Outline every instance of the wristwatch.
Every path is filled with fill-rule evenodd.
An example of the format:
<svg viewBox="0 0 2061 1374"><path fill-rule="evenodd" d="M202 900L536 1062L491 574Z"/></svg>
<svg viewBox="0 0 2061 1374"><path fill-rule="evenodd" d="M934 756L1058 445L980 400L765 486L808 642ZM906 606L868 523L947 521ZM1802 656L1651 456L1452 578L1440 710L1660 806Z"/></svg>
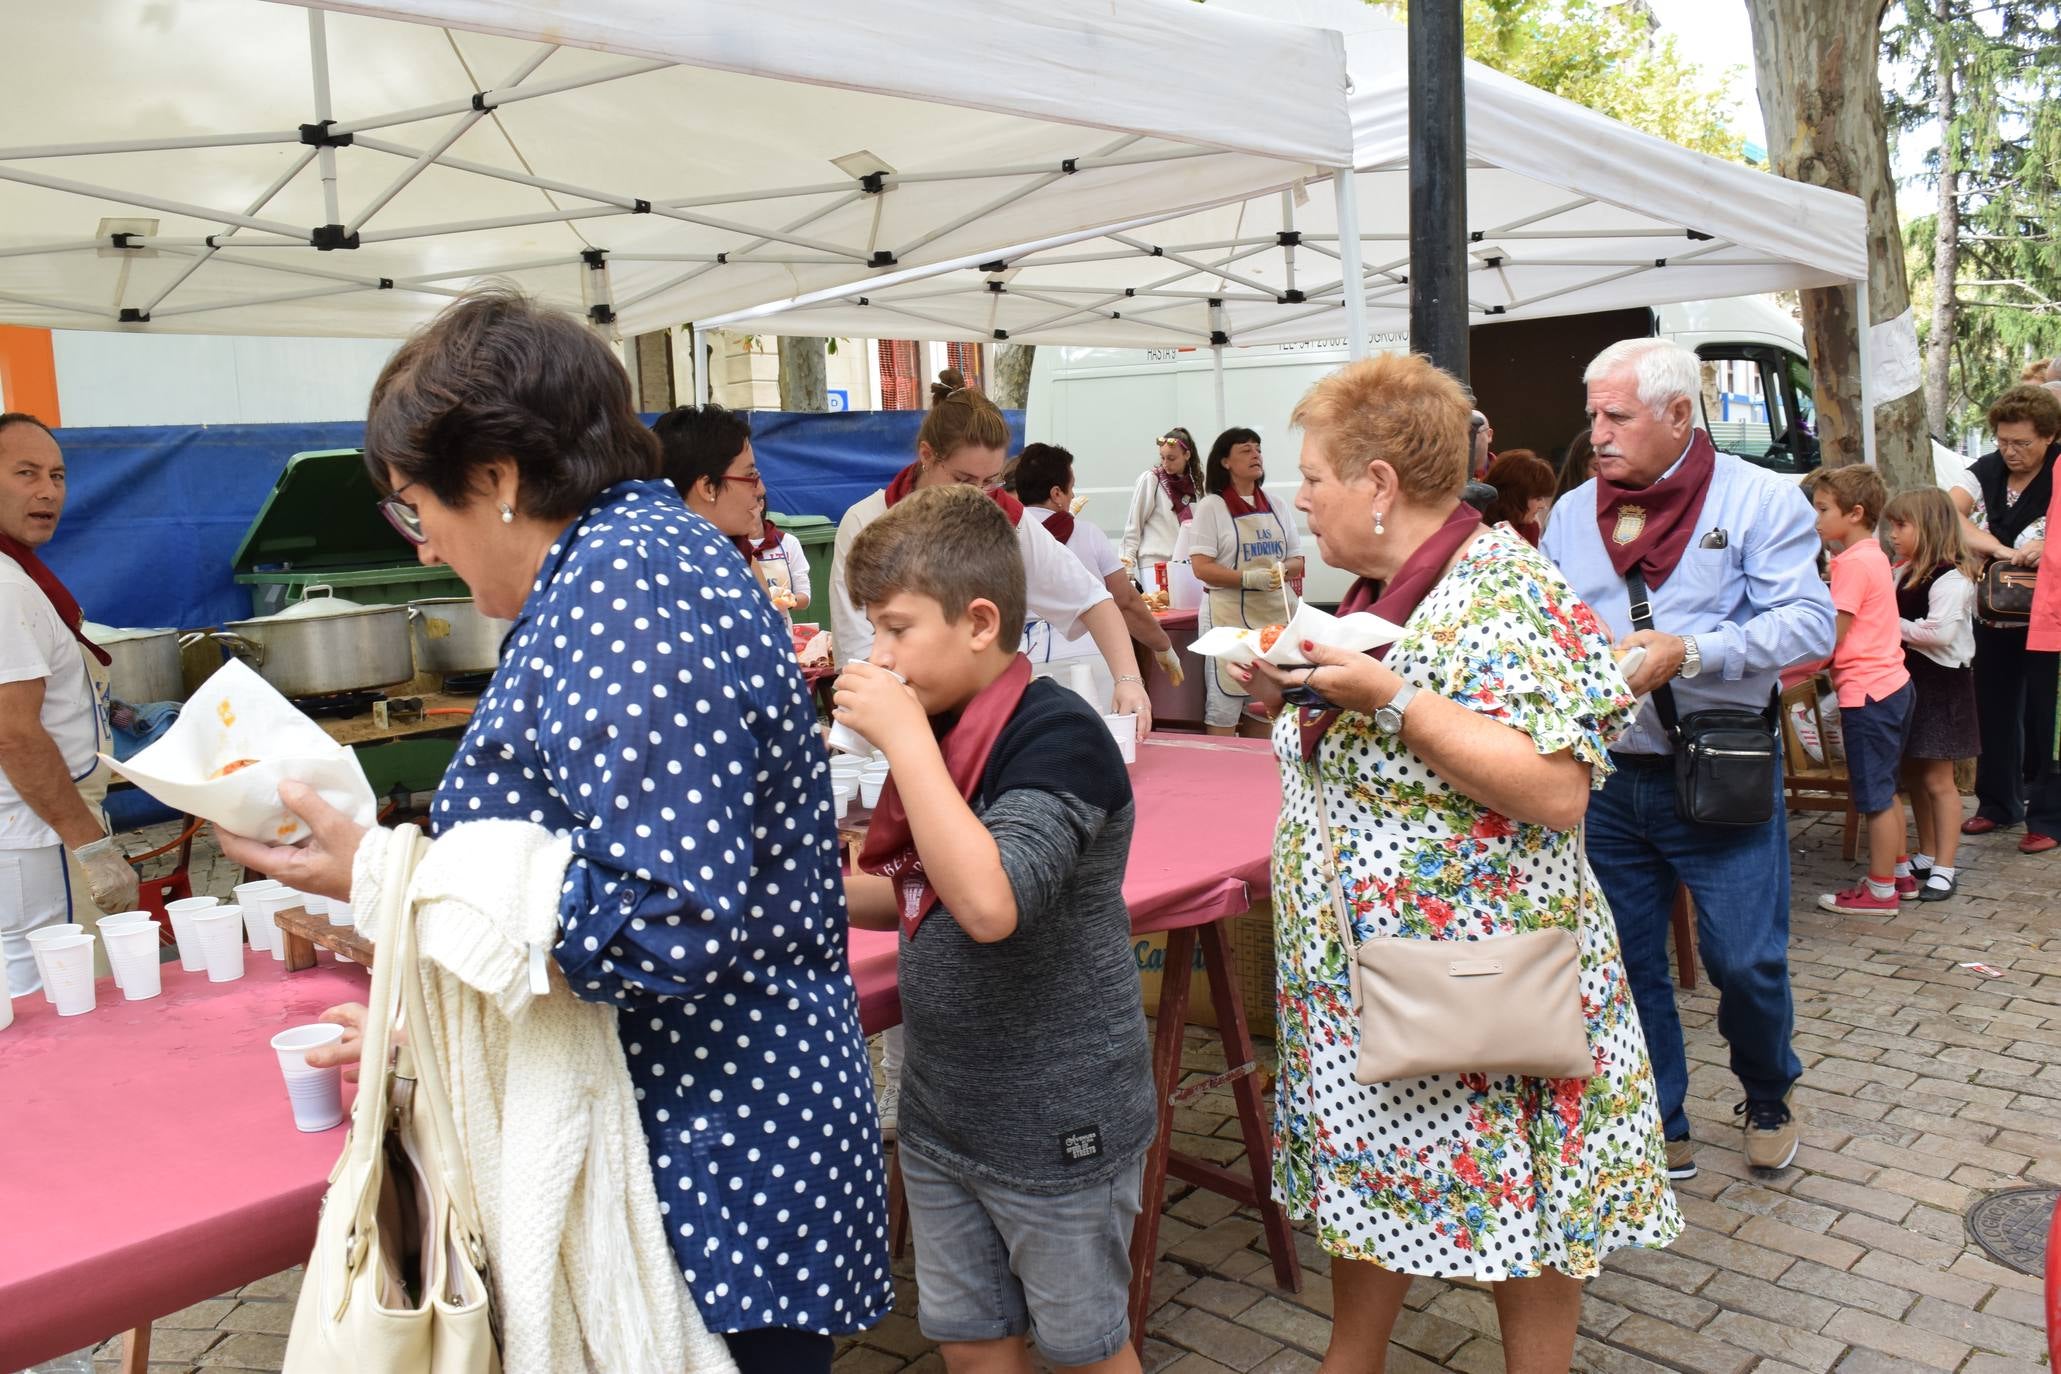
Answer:
<svg viewBox="0 0 2061 1374"><path fill-rule="evenodd" d="M1683 641L1684 649L1684 657L1676 676L1686 680L1696 678L1703 669L1697 640L1693 637L1685 637Z"/></svg>
<svg viewBox="0 0 2061 1374"><path fill-rule="evenodd" d="M1416 685L1405 682L1388 703L1378 708L1373 715L1373 723L1382 734L1393 737L1399 735L1403 727L1405 712L1418 690Z"/></svg>

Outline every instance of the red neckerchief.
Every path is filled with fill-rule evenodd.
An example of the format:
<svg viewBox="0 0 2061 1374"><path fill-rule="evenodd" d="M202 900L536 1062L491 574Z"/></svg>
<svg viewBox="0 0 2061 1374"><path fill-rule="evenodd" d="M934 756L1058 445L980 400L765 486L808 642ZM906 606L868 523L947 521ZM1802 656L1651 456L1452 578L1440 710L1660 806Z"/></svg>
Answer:
<svg viewBox="0 0 2061 1374"><path fill-rule="evenodd" d="M1068 544L1076 527L1076 517L1069 511L1060 511L1051 513L1042 523L1047 532L1057 541L1063 545Z"/></svg>
<svg viewBox="0 0 2061 1374"><path fill-rule="evenodd" d="M29 546L9 536L0 535L0 552L16 561L46 597L79 644L94 656L103 667L111 665L111 656L83 635L81 628L83 617L82 609L61 581Z"/></svg>
<svg viewBox="0 0 2061 1374"><path fill-rule="evenodd" d="M1537 522L1529 521L1514 521L1510 524L1514 530L1531 545L1535 548L1539 546L1542 536L1541 526Z"/></svg>
<svg viewBox="0 0 2061 1374"><path fill-rule="evenodd" d="M899 472L886 489L886 504L891 508L915 489L921 466L919 462L910 465ZM1012 527L1020 523L1024 509L1020 501L1006 491L997 488L987 493L1009 518Z"/></svg>
<svg viewBox="0 0 2061 1374"><path fill-rule="evenodd" d="M1700 428L1693 431L1688 450L1677 471L1647 487L1635 490L1614 485L1599 474L1596 478L1597 518L1605 550L1619 578L1638 565L1648 588L1660 587L1675 569L1690 540L1711 484L1716 454L1708 435Z"/></svg>
<svg viewBox="0 0 2061 1374"><path fill-rule="evenodd" d="M1439 581L1448 563L1463 544L1474 535L1482 522L1479 510L1461 501L1449 515L1444 523L1414 551L1386 584L1377 584L1363 577L1354 582L1337 610L1339 617L1367 610L1399 626L1406 624L1411 614ZM1304 709L1299 712L1302 758L1313 761L1323 735L1341 714L1335 710L1316 712ZM1382 660L1390 645L1368 650L1369 656Z"/></svg>
<svg viewBox="0 0 2061 1374"><path fill-rule="evenodd" d="M747 557L754 561L763 556L777 552L782 544L783 533L772 521L768 520L763 522L762 541L751 545L748 538L742 546L747 549Z"/></svg>
<svg viewBox="0 0 2061 1374"><path fill-rule="evenodd" d="M1234 486L1228 485L1220 494L1231 516L1235 519L1262 513L1272 514L1271 505L1262 488L1255 487L1253 502L1249 503L1241 497Z"/></svg>
<svg viewBox="0 0 2061 1374"><path fill-rule="evenodd" d="M1002 674L969 701L938 741L949 774L960 793L971 804L999 734L1016 712L1033 675L1030 660L1018 653ZM874 811L859 862L860 869L886 877L895 885L902 933L910 939L939 898L926 876L893 775L889 775Z"/></svg>
<svg viewBox="0 0 2061 1374"><path fill-rule="evenodd" d="M1192 520L1192 507L1196 497L1196 487L1192 476L1185 470L1177 475L1168 474L1163 466L1157 466L1155 470L1162 491L1180 522L1184 524Z"/></svg>

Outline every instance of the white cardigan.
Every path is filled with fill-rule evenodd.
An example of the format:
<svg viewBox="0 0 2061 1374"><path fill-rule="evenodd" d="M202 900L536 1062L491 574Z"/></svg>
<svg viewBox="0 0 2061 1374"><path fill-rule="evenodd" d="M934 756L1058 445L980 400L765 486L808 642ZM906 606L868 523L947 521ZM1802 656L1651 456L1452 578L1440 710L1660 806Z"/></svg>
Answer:
<svg viewBox="0 0 2061 1374"><path fill-rule="evenodd" d="M547 953L557 937L561 893L570 841L526 821L490 820L457 825L430 845L411 882L431 1034L449 1088L455 1122L470 1167L491 1261L504 1374L641 1374L655 1370L736 1374L724 1342L706 1330L666 1238L634 1092L611 1007L574 996ZM362 840L353 864L353 907L373 919L390 831L374 828ZM532 972L548 979L548 995L532 992Z"/></svg>

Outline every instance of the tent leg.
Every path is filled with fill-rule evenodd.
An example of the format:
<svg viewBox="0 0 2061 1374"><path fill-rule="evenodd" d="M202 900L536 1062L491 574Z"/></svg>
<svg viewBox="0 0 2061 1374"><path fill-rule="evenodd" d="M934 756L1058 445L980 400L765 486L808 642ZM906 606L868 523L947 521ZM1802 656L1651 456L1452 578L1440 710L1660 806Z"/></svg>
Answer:
<svg viewBox="0 0 2061 1374"><path fill-rule="evenodd" d="M1333 182L1337 208L1338 246L1342 272L1343 297L1349 359L1356 361L1366 358L1369 352L1366 306L1366 284L1363 271L1363 252L1359 226L1355 173L1350 167L1334 172Z"/></svg>
<svg viewBox="0 0 2061 1374"><path fill-rule="evenodd" d="M1227 414L1223 350L1220 344L1211 347L1214 396L1217 432L1222 433L1227 426Z"/></svg>
<svg viewBox="0 0 2061 1374"><path fill-rule="evenodd" d="M1861 462L1876 463L1875 410L1874 401L1873 352L1868 281L1863 280L1855 284L1858 363L1860 374L1860 427L1862 447Z"/></svg>

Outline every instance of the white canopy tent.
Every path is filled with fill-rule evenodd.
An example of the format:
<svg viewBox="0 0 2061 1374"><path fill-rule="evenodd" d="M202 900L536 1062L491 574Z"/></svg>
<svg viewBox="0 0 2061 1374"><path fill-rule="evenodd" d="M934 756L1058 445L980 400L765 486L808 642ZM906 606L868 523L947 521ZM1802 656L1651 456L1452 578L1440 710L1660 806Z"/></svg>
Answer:
<svg viewBox="0 0 2061 1374"><path fill-rule="evenodd" d="M1351 161L1340 36L1176 0L992 0L974 9L939 0L659 0L364 0L307 7L248 0L76 0L9 13L7 93L0 107L0 322L210 334L402 335L475 281L501 279L629 333L916 267L952 267L996 248L1276 190ZM1169 102L1144 72L1211 72L1210 102Z"/></svg>
<svg viewBox="0 0 2061 1374"><path fill-rule="evenodd" d="M1299 0L1294 15L1345 30L1357 183L1349 195L1281 193L994 254L988 263L950 271L916 270L702 321L706 326L769 333L902 337L1143 348L1251 345L1408 332L1409 90L1404 30L1365 4ZM1469 177L1467 234L1473 259L1468 305L1475 322L1550 316L1866 280L1865 206L1856 198L1695 153L1470 62L1465 67ZM1355 220L1364 256L1364 325L1348 320L1356 297L1345 288ZM1292 0L1219 0L1211 4L1277 12Z"/></svg>

